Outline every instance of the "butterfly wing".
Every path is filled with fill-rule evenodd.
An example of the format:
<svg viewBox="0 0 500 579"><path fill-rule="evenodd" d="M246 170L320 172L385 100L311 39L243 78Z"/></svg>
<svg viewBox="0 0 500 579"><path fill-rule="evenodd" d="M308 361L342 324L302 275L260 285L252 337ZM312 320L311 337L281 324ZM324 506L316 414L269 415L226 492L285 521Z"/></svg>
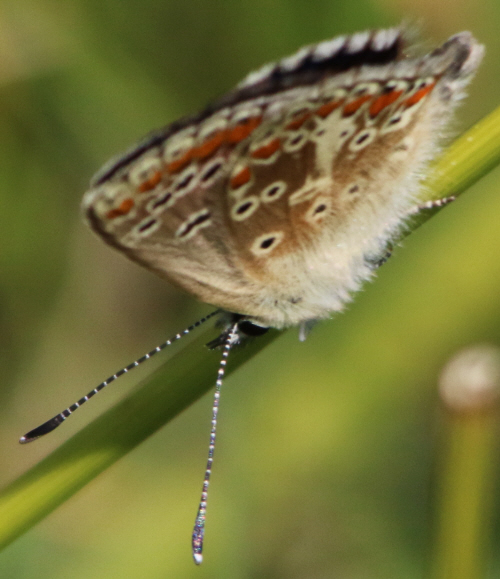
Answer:
<svg viewBox="0 0 500 579"><path fill-rule="evenodd" d="M182 121L154 134L106 168L95 179L92 189L84 196L84 211L93 229L111 245L205 301L234 312L246 314L267 325L283 326L323 317L340 308L371 270L365 258L380 251L413 203L420 170L436 150L436 142L468 80L479 64L483 50L467 32L457 35L427 57L404 59L404 40L399 30L387 30L342 37L300 50L296 54L249 75L237 88L198 116Z"/></svg>

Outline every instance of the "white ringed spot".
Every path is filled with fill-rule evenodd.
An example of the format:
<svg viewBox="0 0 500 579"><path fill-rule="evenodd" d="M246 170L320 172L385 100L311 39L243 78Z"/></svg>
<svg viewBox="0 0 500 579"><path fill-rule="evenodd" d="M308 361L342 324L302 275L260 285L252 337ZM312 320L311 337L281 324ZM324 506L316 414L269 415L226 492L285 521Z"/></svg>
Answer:
<svg viewBox="0 0 500 579"><path fill-rule="evenodd" d="M216 179L220 178L224 171L223 171L225 160L223 157L217 157L212 161L208 163L204 166L200 172L199 181L199 185L203 187L209 187L213 184Z"/></svg>
<svg viewBox="0 0 500 579"><path fill-rule="evenodd" d="M327 197L323 196L318 196L314 201L304 216L307 222L318 223L322 221L328 214L328 210L330 207L330 201Z"/></svg>
<svg viewBox="0 0 500 579"><path fill-rule="evenodd" d="M156 231L160 227L161 223L160 221L149 216L148 217L135 226L133 230L133 234L138 237L146 237L150 235Z"/></svg>
<svg viewBox="0 0 500 579"><path fill-rule="evenodd" d="M285 140L283 146L283 150L287 153L293 153L298 151L302 148L307 144L310 132L305 130L299 130L289 134Z"/></svg>
<svg viewBox="0 0 500 579"><path fill-rule="evenodd" d="M348 146L348 149L353 152L357 152L365 148L371 144L375 139L378 133L378 130L374 128L370 128L361 131L354 135L353 136Z"/></svg>
<svg viewBox="0 0 500 579"><path fill-rule="evenodd" d="M176 199L185 195L191 191L196 187L198 183L197 176L199 174L199 170L197 166L191 164L182 172L178 175L171 185L170 189L171 188Z"/></svg>
<svg viewBox="0 0 500 579"><path fill-rule="evenodd" d="M265 203L269 203L274 201L280 198L285 192L287 188L287 183L284 181L275 181L268 186L261 192L260 197L261 201Z"/></svg>
<svg viewBox="0 0 500 579"><path fill-rule="evenodd" d="M267 255L277 247L282 241L285 235L283 231L275 231L273 232L266 233L257 237L252 244L250 250L252 253L258 257L262 257Z"/></svg>
<svg viewBox="0 0 500 579"><path fill-rule="evenodd" d="M175 237L184 241L193 237L199 230L212 224L210 212L206 209L203 209L199 211L191 214L186 221L181 224L175 233Z"/></svg>
<svg viewBox="0 0 500 579"><path fill-rule="evenodd" d="M236 221L243 221L247 219L256 211L260 204L259 198L255 196L249 196L233 206L230 212L231 218Z"/></svg>
<svg viewBox="0 0 500 579"><path fill-rule="evenodd" d="M410 123L413 118L416 111L419 105L417 105L412 107L405 110L398 109L394 114L390 116L380 129L380 133L384 134L400 130L406 127Z"/></svg>
<svg viewBox="0 0 500 579"><path fill-rule="evenodd" d="M173 195L171 191L167 191L159 195L154 197L149 201L147 205L147 209L150 213L157 214L161 213L170 207L175 203L176 199Z"/></svg>

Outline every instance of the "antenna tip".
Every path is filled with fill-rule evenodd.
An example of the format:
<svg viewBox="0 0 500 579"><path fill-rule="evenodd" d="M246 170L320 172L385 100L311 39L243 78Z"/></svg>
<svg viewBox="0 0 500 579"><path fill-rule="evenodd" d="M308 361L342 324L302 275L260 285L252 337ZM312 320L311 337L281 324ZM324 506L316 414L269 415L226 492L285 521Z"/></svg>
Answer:
<svg viewBox="0 0 500 579"><path fill-rule="evenodd" d="M193 553L193 558L196 565L200 565L202 563L203 559L203 557L201 553Z"/></svg>
<svg viewBox="0 0 500 579"><path fill-rule="evenodd" d="M30 431L20 438L19 443L24 444L30 442L52 431L57 427L65 420L65 416L61 413L45 423Z"/></svg>

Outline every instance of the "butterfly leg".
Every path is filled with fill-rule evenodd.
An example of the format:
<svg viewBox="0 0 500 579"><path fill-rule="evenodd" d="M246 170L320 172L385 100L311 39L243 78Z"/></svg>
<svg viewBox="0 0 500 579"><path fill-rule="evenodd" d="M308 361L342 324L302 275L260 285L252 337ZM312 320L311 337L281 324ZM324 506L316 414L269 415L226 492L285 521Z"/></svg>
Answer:
<svg viewBox="0 0 500 579"><path fill-rule="evenodd" d="M408 212L408 217L413 217L428 211L436 212L456 199L455 195L440 199L432 200L416 206ZM393 247L392 244L388 244L383 253L379 256L371 256L365 259L372 269L377 269L389 260L392 254Z"/></svg>
<svg viewBox="0 0 500 579"><path fill-rule="evenodd" d="M414 216L426 211L436 211L456 200L456 196L450 196L441 199L433 200L429 201L417 206L410 210L409 215Z"/></svg>
<svg viewBox="0 0 500 579"><path fill-rule="evenodd" d="M393 245L389 242L380 255L365 257L366 262L373 270L377 269L387 262L391 256L393 251Z"/></svg>
<svg viewBox="0 0 500 579"><path fill-rule="evenodd" d="M317 320L312 319L314 320L308 320L304 322L301 323L299 327L299 341L303 342L304 341L305 341L309 334L312 329L317 322Z"/></svg>
<svg viewBox="0 0 500 579"><path fill-rule="evenodd" d="M265 334L269 328L258 325L238 314L227 313L227 314L220 324L226 327L225 328L218 337L206 344L209 349L216 349L224 346L230 333L233 331L231 326L226 328L227 320L230 320L233 326L237 324L236 334L239 342L243 339L249 337L255 337Z"/></svg>

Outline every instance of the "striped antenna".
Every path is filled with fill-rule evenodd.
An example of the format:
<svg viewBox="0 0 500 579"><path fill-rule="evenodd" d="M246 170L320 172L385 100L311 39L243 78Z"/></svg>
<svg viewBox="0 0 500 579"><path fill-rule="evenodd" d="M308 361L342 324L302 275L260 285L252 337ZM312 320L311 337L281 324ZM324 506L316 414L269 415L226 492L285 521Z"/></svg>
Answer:
<svg viewBox="0 0 500 579"><path fill-rule="evenodd" d="M231 349L239 340L238 329L238 323L234 323L226 334L223 352L218 371L212 411L212 416L209 447L206 469L203 482L201 497L196 518L192 536L192 551L194 560L197 565L201 565L203 558L202 554L205 524L208 489L211 473L215 444L218 411L220 395L228 356Z"/></svg>
<svg viewBox="0 0 500 579"><path fill-rule="evenodd" d="M114 374L100 384L85 396L52 418L36 428L30 431L19 439L19 443L24 444L30 442L52 431L65 421L66 419L91 398L111 383L121 376L127 373L169 346L194 330L216 315L220 313L220 310L216 310L196 322L180 333L177 334L172 338L164 342L151 351Z"/></svg>

